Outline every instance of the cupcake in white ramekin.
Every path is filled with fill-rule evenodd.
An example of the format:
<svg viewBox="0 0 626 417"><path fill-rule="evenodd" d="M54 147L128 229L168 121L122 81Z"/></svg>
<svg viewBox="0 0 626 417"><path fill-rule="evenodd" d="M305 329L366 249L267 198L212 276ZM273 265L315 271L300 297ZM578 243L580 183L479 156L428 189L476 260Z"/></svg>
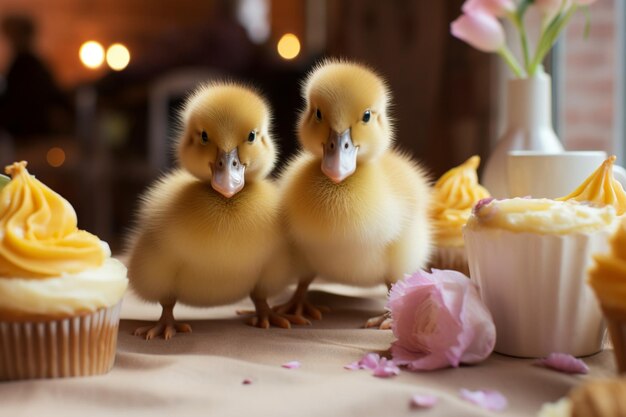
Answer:
<svg viewBox="0 0 626 417"><path fill-rule="evenodd" d="M505 200L486 200L478 204L464 229L465 242L468 255L471 278L477 282L483 300L493 314L497 335L495 352L522 357L543 357L554 352L568 353L577 356L590 355L601 350L605 330L600 307L591 289L586 283L587 271L592 262L592 254L607 251L608 238L617 225L614 206L594 207L576 202L561 202L545 199L514 198Z"/></svg>
<svg viewBox="0 0 626 417"><path fill-rule="evenodd" d="M13 179L0 189L0 381L40 378L51 378L93 375L106 373L112 368L115 356L121 300L128 283L125 266L112 257L108 245L93 235L77 228L76 213L68 202L29 174L24 161L6 167Z"/></svg>

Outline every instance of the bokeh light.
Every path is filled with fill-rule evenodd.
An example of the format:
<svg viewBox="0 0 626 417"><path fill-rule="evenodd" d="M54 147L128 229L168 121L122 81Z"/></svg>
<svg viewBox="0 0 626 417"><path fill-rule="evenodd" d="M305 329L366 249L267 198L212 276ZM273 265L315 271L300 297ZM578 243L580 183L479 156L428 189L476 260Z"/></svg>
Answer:
<svg viewBox="0 0 626 417"><path fill-rule="evenodd" d="M277 47L278 52L281 57L287 60L290 60L298 56L301 48L299 39L295 34L287 33L282 36L278 42Z"/></svg>
<svg viewBox="0 0 626 417"><path fill-rule="evenodd" d="M110 68L116 71L120 71L126 68L130 61L130 53L127 47L119 43L115 43L109 47L106 53L106 61Z"/></svg>
<svg viewBox="0 0 626 417"><path fill-rule="evenodd" d="M104 49L101 44L95 41L90 41L83 43L79 51L80 60L86 67L91 69L95 69L101 66L104 61Z"/></svg>
<svg viewBox="0 0 626 417"><path fill-rule="evenodd" d="M58 147L53 147L48 150L46 157L46 159L49 165L55 168L59 167L63 165L66 159L65 153L63 149Z"/></svg>

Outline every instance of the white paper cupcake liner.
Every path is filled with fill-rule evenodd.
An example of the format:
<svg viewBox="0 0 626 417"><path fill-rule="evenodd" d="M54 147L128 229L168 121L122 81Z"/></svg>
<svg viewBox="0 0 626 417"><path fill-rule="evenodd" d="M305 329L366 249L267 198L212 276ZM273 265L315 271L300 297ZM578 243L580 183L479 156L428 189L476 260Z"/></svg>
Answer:
<svg viewBox="0 0 626 417"><path fill-rule="evenodd" d="M608 251L608 232L600 231L592 234L544 235L525 233L515 233L497 229L470 230L466 229L464 233L471 277L479 286L481 297L492 313L496 327L497 336L495 348L496 352L519 357L543 357L556 351L581 356L593 354L601 350L603 337L606 331L600 307L591 288L586 283L587 271L591 264L593 253L604 253Z"/></svg>
<svg viewBox="0 0 626 417"><path fill-rule="evenodd" d="M449 270L456 270L468 276L470 275L467 257L467 253L465 247L439 247L434 250L429 264L430 268Z"/></svg>
<svg viewBox="0 0 626 417"><path fill-rule="evenodd" d="M109 308L101 309L93 313L59 320L26 322L0 322L0 380L12 380L42 378L60 378L103 374L109 371L114 363L121 306L121 302Z"/></svg>

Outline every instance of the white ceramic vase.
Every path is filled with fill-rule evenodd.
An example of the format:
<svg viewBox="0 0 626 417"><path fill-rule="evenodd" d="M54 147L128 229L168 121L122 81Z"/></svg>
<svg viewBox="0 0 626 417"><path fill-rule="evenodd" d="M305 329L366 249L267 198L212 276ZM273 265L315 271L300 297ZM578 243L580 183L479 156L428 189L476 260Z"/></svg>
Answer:
<svg viewBox="0 0 626 417"><path fill-rule="evenodd" d="M525 79L513 79L508 81L507 104L507 119L505 131L493 150L486 163L482 179L482 183L495 198L508 198L507 175L507 155L510 150L530 150L551 153L563 151L563 147L552 127L552 120L551 77L540 69L534 77Z"/></svg>

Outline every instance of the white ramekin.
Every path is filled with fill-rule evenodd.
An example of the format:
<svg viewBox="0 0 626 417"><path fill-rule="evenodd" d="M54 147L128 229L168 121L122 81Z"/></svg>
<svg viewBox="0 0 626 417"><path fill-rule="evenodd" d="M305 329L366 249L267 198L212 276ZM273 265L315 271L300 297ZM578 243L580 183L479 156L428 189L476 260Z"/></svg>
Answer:
<svg viewBox="0 0 626 417"><path fill-rule="evenodd" d="M543 357L554 352L567 353L576 356L586 356L600 351L606 330L601 309L591 289L586 282L588 269L592 261L592 253L607 253L609 231L600 231L588 234L579 233L564 235L544 235L529 233L515 233L500 229L464 229L464 235L471 277L477 283L483 300L490 310L495 322L497 335L495 352L520 357Z"/></svg>

